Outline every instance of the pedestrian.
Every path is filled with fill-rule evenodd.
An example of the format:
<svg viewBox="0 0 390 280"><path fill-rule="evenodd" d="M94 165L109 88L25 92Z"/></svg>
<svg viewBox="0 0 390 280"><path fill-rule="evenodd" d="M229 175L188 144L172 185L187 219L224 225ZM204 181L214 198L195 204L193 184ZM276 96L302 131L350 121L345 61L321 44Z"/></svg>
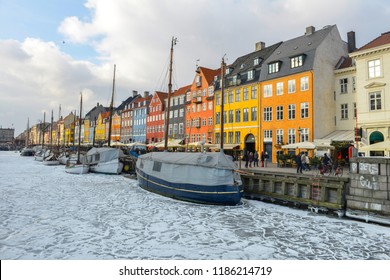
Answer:
<svg viewBox="0 0 390 280"><path fill-rule="evenodd" d="M261 156L261 167L264 167L264 163L265 157L264 151L262 151Z"/></svg>
<svg viewBox="0 0 390 280"><path fill-rule="evenodd" d="M250 168L253 162L254 158L254 157L252 152L250 152L248 157L249 161L249 166Z"/></svg>
<svg viewBox="0 0 390 280"><path fill-rule="evenodd" d="M245 162L245 167L248 168L249 162L249 152L244 151L246 152L244 152L244 157L243 158Z"/></svg>
<svg viewBox="0 0 390 280"><path fill-rule="evenodd" d="M308 156L308 155L307 151L304 156L304 160L303 163L304 161L304 166L305 170L311 170L310 165L310 160Z"/></svg>
<svg viewBox="0 0 390 280"><path fill-rule="evenodd" d="M303 169L301 156L303 156L299 153L298 153L295 158L295 159L297 166L297 173L303 173L302 170Z"/></svg>
<svg viewBox="0 0 390 280"><path fill-rule="evenodd" d="M255 151L254 154L254 167L259 167L259 155L257 151Z"/></svg>

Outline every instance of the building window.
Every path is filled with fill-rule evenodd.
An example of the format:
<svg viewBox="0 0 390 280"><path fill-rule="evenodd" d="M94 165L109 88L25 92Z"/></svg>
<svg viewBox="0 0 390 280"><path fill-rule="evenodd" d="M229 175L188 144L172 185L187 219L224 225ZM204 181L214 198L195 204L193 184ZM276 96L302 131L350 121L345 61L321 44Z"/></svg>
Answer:
<svg viewBox="0 0 390 280"><path fill-rule="evenodd" d="M305 142L309 141L309 129L307 128L301 128L299 132L300 132L300 142Z"/></svg>
<svg viewBox="0 0 390 280"><path fill-rule="evenodd" d="M257 99L257 87L256 86L252 86L251 97L253 99Z"/></svg>
<svg viewBox="0 0 390 280"><path fill-rule="evenodd" d="M309 89L309 79L306 75L305 77L301 77L300 80L300 89L301 91L305 91Z"/></svg>
<svg viewBox="0 0 390 280"><path fill-rule="evenodd" d="M236 144L240 144L240 132L235 132L235 142Z"/></svg>
<svg viewBox="0 0 390 280"><path fill-rule="evenodd" d="M228 132L228 143L231 144L233 143L233 132Z"/></svg>
<svg viewBox="0 0 390 280"><path fill-rule="evenodd" d="M264 97L271 97L272 95L272 84L268 84L270 85L264 85Z"/></svg>
<svg viewBox="0 0 390 280"><path fill-rule="evenodd" d="M208 126L212 126L213 124L213 119L214 118L210 117L208 119Z"/></svg>
<svg viewBox="0 0 390 280"><path fill-rule="evenodd" d="M272 139L272 130L264 130L264 139Z"/></svg>
<svg viewBox="0 0 390 280"><path fill-rule="evenodd" d="M380 110L382 109L381 103L381 92L373 92L369 94L370 102L370 109L371 111Z"/></svg>
<svg viewBox="0 0 390 280"><path fill-rule="evenodd" d="M220 124L221 118L221 114L222 113L218 112L216 114L216 124Z"/></svg>
<svg viewBox="0 0 390 280"><path fill-rule="evenodd" d="M241 110L240 109L236 109L235 113L236 117L235 123L236 122L237 123L241 121L241 116L240 118L241 112Z"/></svg>
<svg viewBox="0 0 390 280"><path fill-rule="evenodd" d="M270 63L268 66L268 73L270 74L279 72L279 62L273 62L275 63Z"/></svg>
<svg viewBox="0 0 390 280"><path fill-rule="evenodd" d="M243 93L243 100L248 100L249 98L248 88L246 87L245 86Z"/></svg>
<svg viewBox="0 0 390 280"><path fill-rule="evenodd" d="M265 107L264 110L264 121L272 121L272 107Z"/></svg>
<svg viewBox="0 0 390 280"><path fill-rule="evenodd" d="M234 119L234 115L233 110L229 110L228 114L230 115L228 115L229 123L233 123Z"/></svg>
<svg viewBox="0 0 390 280"><path fill-rule="evenodd" d="M276 85L276 95L283 95L284 91L284 83L282 82L278 82Z"/></svg>
<svg viewBox="0 0 390 280"><path fill-rule="evenodd" d="M235 101L238 102L240 102L241 98L240 97L240 89L236 89Z"/></svg>
<svg viewBox="0 0 390 280"><path fill-rule="evenodd" d="M257 119L257 107L252 107L251 110L251 121L256 121Z"/></svg>
<svg viewBox="0 0 390 280"><path fill-rule="evenodd" d="M295 93L296 89L296 81L294 80L288 80L288 93Z"/></svg>
<svg viewBox="0 0 390 280"><path fill-rule="evenodd" d="M356 102L353 103L354 115L355 120L357 116L357 106Z"/></svg>
<svg viewBox="0 0 390 280"><path fill-rule="evenodd" d="M341 104L341 119L348 119L348 104Z"/></svg>
<svg viewBox="0 0 390 280"><path fill-rule="evenodd" d="M229 103L233 103L234 101L233 91L230 90L228 93L228 101Z"/></svg>
<svg viewBox="0 0 390 280"><path fill-rule="evenodd" d="M253 80L254 78L254 70L249 70L247 74L248 75L248 79L246 80Z"/></svg>
<svg viewBox="0 0 390 280"><path fill-rule="evenodd" d="M296 106L295 104L292 104L288 105L288 119L290 120L294 120L296 116Z"/></svg>
<svg viewBox="0 0 390 280"><path fill-rule="evenodd" d="M221 93L220 95L219 93L215 95L216 101L216 105L221 105Z"/></svg>
<svg viewBox="0 0 390 280"><path fill-rule="evenodd" d="M218 144L222 143L220 141L220 133L216 133L215 136L215 140L217 144Z"/></svg>
<svg viewBox="0 0 390 280"><path fill-rule="evenodd" d="M375 59L377 60L368 61L368 74L370 79L372 78L376 78L381 76L381 63L380 59Z"/></svg>
<svg viewBox="0 0 390 280"><path fill-rule="evenodd" d="M348 79L346 78L342 79L339 80L340 84L340 93L347 93L348 91L347 92L348 88L347 87L348 83Z"/></svg>
<svg viewBox="0 0 390 280"><path fill-rule="evenodd" d="M277 144L283 144L283 130L281 129L277 129L276 132L276 140Z"/></svg>
<svg viewBox="0 0 390 280"><path fill-rule="evenodd" d="M295 129L288 129L288 144L291 144L296 143L296 133Z"/></svg>
<svg viewBox="0 0 390 280"><path fill-rule="evenodd" d="M277 113L276 118L278 120L283 120L283 106L277 106L276 109L276 115Z"/></svg>
<svg viewBox="0 0 390 280"><path fill-rule="evenodd" d="M352 77L352 92L356 92L356 77L354 77L356 76Z"/></svg>
<svg viewBox="0 0 390 280"><path fill-rule="evenodd" d="M291 66L289 67L294 68L295 68L299 67L303 65L303 55L298 55L300 56L297 56L290 58L290 62Z"/></svg>
<svg viewBox="0 0 390 280"><path fill-rule="evenodd" d="M244 108L243 111L243 120L244 122L248 122L249 118L249 110L248 108Z"/></svg>
<svg viewBox="0 0 390 280"><path fill-rule="evenodd" d="M253 62L254 66L257 66L258 65L260 60L258 59L260 58L255 58L254 60L254 64Z"/></svg>
<svg viewBox="0 0 390 280"><path fill-rule="evenodd" d="M309 116L309 103L307 102L305 102L300 104L301 119L308 118Z"/></svg>

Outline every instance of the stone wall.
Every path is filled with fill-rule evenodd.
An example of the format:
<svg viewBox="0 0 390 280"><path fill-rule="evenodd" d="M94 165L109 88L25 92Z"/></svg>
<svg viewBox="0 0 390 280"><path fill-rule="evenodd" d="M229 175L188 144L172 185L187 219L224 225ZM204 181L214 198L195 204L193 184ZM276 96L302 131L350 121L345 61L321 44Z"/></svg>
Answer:
<svg viewBox="0 0 390 280"><path fill-rule="evenodd" d="M368 220L379 221L384 219L384 222L390 222L390 158L376 157L359 157L359 158L350 158L350 185L346 195L346 206L347 210L346 215L352 217Z"/></svg>

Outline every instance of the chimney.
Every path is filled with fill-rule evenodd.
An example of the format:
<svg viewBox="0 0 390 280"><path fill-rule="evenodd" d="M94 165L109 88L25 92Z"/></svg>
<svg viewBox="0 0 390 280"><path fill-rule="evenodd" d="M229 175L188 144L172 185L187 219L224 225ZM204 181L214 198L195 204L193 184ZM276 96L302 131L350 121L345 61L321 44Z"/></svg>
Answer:
<svg viewBox="0 0 390 280"><path fill-rule="evenodd" d="M259 41L261 42L257 42L255 45L255 51L259 51L265 48L265 42Z"/></svg>
<svg viewBox="0 0 390 280"><path fill-rule="evenodd" d="M348 53L350 53L356 50L356 45L355 32L353 31L351 31L347 33L348 47Z"/></svg>
<svg viewBox="0 0 390 280"><path fill-rule="evenodd" d="M99 107L99 102L97 102L97 106L95 107Z"/></svg>
<svg viewBox="0 0 390 280"><path fill-rule="evenodd" d="M149 95L149 91L144 91L144 98L147 98Z"/></svg>
<svg viewBox="0 0 390 280"><path fill-rule="evenodd" d="M306 30L305 35L312 35L315 31L315 27L311 26L307 26L309 27L306 27Z"/></svg>
<svg viewBox="0 0 390 280"><path fill-rule="evenodd" d="M135 90L133 90L132 93L132 97L134 97L139 93Z"/></svg>

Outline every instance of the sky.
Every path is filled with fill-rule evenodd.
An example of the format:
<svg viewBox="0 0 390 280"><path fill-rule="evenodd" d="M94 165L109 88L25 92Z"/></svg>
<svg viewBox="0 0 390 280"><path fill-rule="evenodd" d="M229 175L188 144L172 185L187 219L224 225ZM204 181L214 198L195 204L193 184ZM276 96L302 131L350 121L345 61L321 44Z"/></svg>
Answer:
<svg viewBox="0 0 390 280"><path fill-rule="evenodd" d="M80 92L83 93L84 115L98 103L109 106L112 91L114 63L116 67L114 107L136 92L141 93L167 90L166 79L169 62L169 53L172 37L176 37L178 41L174 49L174 71L173 90L193 83L197 65L213 69L218 69L223 55L228 63L233 63L236 58L254 51L256 42L263 41L267 46L303 35L307 26L313 26L318 30L328 25L336 24L343 40L347 40L347 32L355 30L357 47L361 47L390 29L390 6L386 0L333 0L323 1L299 0L99 0L0 0L0 128L15 128L15 137L26 129L28 119L30 126L42 122L45 114L47 123L53 110L54 121L58 119L60 105L62 117L79 109Z"/></svg>

